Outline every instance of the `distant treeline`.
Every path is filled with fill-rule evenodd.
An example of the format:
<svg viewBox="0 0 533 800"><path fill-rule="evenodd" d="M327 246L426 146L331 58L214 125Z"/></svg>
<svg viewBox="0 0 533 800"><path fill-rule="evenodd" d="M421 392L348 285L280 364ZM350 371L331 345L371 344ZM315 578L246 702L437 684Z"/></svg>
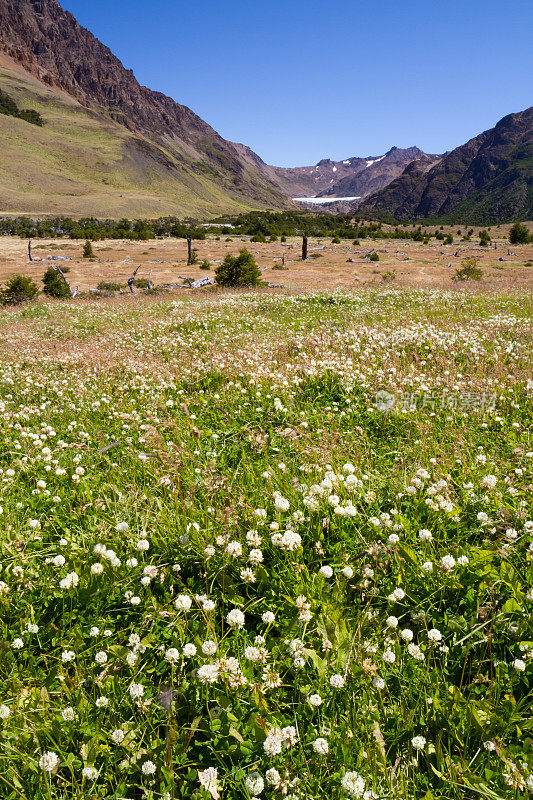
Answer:
<svg viewBox="0 0 533 800"><path fill-rule="evenodd" d="M68 238L76 240L126 239L137 240L147 240L162 237L205 239L207 232L220 236L251 236L253 240L259 242L303 235L336 239L410 239L423 242L433 237L451 243L453 237L438 230L431 233L423 224L413 229L400 225L383 227L382 222L371 222L349 215L326 215L301 212L263 212L257 211L230 217L218 218L206 228L197 220L180 220L174 217L160 218L156 220L105 220L90 218L76 220L66 217L58 217L38 220L25 217L0 218L0 235L11 235L26 238ZM457 229L456 235L468 239L473 231Z"/></svg>
<svg viewBox="0 0 533 800"><path fill-rule="evenodd" d="M16 117L25 121L42 127L44 125L44 121L40 114L36 111L31 109L19 110L17 104L13 101L11 97L0 90L0 114Z"/></svg>

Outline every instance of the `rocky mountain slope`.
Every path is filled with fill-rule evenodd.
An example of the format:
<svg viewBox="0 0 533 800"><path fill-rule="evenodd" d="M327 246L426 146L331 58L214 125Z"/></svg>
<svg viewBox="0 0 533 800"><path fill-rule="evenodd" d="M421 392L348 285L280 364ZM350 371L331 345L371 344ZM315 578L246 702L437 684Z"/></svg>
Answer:
<svg viewBox="0 0 533 800"><path fill-rule="evenodd" d="M126 70L118 59L55 0L0 0L0 51L3 55L0 88L6 91L10 87L15 95L33 94L51 133L57 123L57 108L62 105L72 112L76 103L76 112L69 117L101 124L103 140L113 139L117 150L115 164L118 170L122 161L139 165L139 192L144 193L155 177L154 195L164 201L158 193L167 184L164 190L176 213L254 207L282 207L287 201L282 191L259 171L241 158L238 151L188 108L163 95L140 85L130 70ZM12 154L17 161L17 146L21 160L31 144L26 141L36 131L7 125L5 119L0 119L3 134L8 137ZM50 184L73 179L67 162L57 171L59 155L52 138L39 144L51 146ZM133 190L137 186L130 169L129 182ZM83 195L84 187L76 184L74 189ZM102 178L110 188L109 175L104 174ZM0 190L12 188L6 180ZM47 104L53 112L47 120ZM34 188L42 193L43 185Z"/></svg>
<svg viewBox="0 0 533 800"><path fill-rule="evenodd" d="M401 220L429 218L437 218L454 223L488 224L533 218L533 107L524 111L508 115L499 121L495 127L484 132L449 153L437 163L430 165L423 161L416 161L409 165L402 174L385 188L369 197L357 210L367 214L385 213Z"/></svg>
<svg viewBox="0 0 533 800"><path fill-rule="evenodd" d="M271 181L276 183L289 197L364 197L385 186L397 177L414 160L421 159L426 163L433 164L440 157L426 154L417 147L402 149L393 146L388 152L381 156L353 157L340 161L324 159L312 166L285 168L268 165L246 146L241 144L234 145L244 159L259 170Z"/></svg>

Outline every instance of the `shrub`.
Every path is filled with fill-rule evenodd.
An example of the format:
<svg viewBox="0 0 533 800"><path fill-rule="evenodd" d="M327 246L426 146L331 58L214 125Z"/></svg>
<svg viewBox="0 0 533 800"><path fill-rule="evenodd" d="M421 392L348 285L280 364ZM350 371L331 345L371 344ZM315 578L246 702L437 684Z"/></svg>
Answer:
<svg viewBox="0 0 533 800"><path fill-rule="evenodd" d="M259 232L257 233L251 237L250 241L256 243L265 243L266 239L263 233Z"/></svg>
<svg viewBox="0 0 533 800"><path fill-rule="evenodd" d="M490 236L487 230L482 230L479 235L480 239L480 246L487 247L489 244L491 240Z"/></svg>
<svg viewBox="0 0 533 800"><path fill-rule="evenodd" d="M42 279L44 286L43 293L51 297L60 298L70 297L71 293L69 285L59 272L50 266L46 271Z"/></svg>
<svg viewBox="0 0 533 800"><path fill-rule="evenodd" d="M39 289L32 279L23 275L17 274L9 279L0 294L1 301L3 305L16 305L33 299L39 294Z"/></svg>
<svg viewBox="0 0 533 800"><path fill-rule="evenodd" d="M94 258L95 256L93 249L92 244L90 240L86 240L84 245L83 252L83 258Z"/></svg>
<svg viewBox="0 0 533 800"><path fill-rule="evenodd" d="M477 265L478 259L471 257L467 257L461 263L461 268L457 270L451 280L457 281L476 280L478 281L482 279L483 273L481 269Z"/></svg>
<svg viewBox="0 0 533 800"><path fill-rule="evenodd" d="M359 246L360 244L360 243L359 239L355 239L352 244L354 245L352 246Z"/></svg>
<svg viewBox="0 0 533 800"><path fill-rule="evenodd" d="M220 286L230 287L258 286L261 282L259 269L253 256L246 248L242 248L237 257L227 254L223 262L215 269L216 281Z"/></svg>
<svg viewBox="0 0 533 800"><path fill-rule="evenodd" d="M381 277L384 282L391 282L395 280L396 278L396 272L394 271L385 271L387 272L383 273Z"/></svg>
<svg viewBox="0 0 533 800"><path fill-rule="evenodd" d="M375 253L371 253L369 257L369 260L373 262L376 262L380 260L378 253L374 252Z"/></svg>
<svg viewBox="0 0 533 800"><path fill-rule="evenodd" d="M516 222L511 228L509 232L509 242L513 244L526 244L530 242L532 238L526 226L518 222Z"/></svg>
<svg viewBox="0 0 533 800"><path fill-rule="evenodd" d="M149 280L146 278L136 278L134 281L134 287L137 288L147 289L149 285Z"/></svg>
<svg viewBox="0 0 533 800"><path fill-rule="evenodd" d="M444 239L444 243L447 244L453 244L453 236L450 234L448 234Z"/></svg>
<svg viewBox="0 0 533 800"><path fill-rule="evenodd" d="M334 237L331 241L332 244L340 244L340 240L341 241L338 237Z"/></svg>
<svg viewBox="0 0 533 800"><path fill-rule="evenodd" d="M212 268L208 259L204 259L201 263L200 265L200 269L208 271Z"/></svg>
<svg viewBox="0 0 533 800"><path fill-rule="evenodd" d="M118 291L126 287L121 284L112 281L106 282L107 281L102 281L98 283L97 288L100 291Z"/></svg>

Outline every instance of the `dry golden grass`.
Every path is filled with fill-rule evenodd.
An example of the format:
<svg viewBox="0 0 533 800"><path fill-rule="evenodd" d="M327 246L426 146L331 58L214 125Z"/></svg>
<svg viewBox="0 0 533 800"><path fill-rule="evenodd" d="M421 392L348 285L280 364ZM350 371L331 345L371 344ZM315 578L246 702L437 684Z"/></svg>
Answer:
<svg viewBox="0 0 533 800"><path fill-rule="evenodd" d="M384 273L395 273L391 285L447 287L455 285L451 279L465 257L476 256L484 273L481 286L497 288L533 289L533 264L528 266L526 262L533 262L533 244L522 246L510 246L507 239L508 226L501 226L489 249L478 246L477 228L470 242L457 242L447 247L433 239L428 245L408 240L362 240L359 247L347 241L332 245L330 239L309 239L309 261L301 262L301 239L293 238L284 243L251 243L248 237L232 236L230 241L209 236L204 241L194 241L199 260L208 259L211 263L211 272L199 270L199 264L186 266L187 246L185 240L169 238L137 242L126 240L105 240L93 244L96 260L82 259L83 242L67 240L37 240L33 244L34 262L28 261L27 240L12 237L0 237L0 282L15 273L27 274L39 282L46 268L54 262L47 259L53 254L73 259L64 263L70 270L67 280L82 291L93 289L102 281L125 283L139 265L138 278L147 278L150 273L153 285L181 283L180 276L198 278L207 275L214 279L214 270L228 252L236 254L244 245L255 255L265 280L290 290L313 290L339 287L384 286ZM364 261L364 254L375 248L379 255L379 262ZM284 254L286 270L272 268L281 264ZM457 232L456 226L443 231ZM509 248L516 256L507 255Z"/></svg>

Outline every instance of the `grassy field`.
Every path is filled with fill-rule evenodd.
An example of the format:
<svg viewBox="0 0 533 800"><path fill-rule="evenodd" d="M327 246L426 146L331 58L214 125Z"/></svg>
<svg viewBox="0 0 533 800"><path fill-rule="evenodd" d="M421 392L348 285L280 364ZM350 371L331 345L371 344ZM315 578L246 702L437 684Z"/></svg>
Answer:
<svg viewBox="0 0 533 800"><path fill-rule="evenodd" d="M533 791L531 689L533 681L533 441L533 296L530 290L371 289L273 294L267 292L40 302L0 313L1 512L0 637L0 796L6 800L247 799L512 800Z"/></svg>
<svg viewBox="0 0 533 800"><path fill-rule="evenodd" d="M263 272L263 279L289 290L332 289L338 287L357 288L365 285L380 286L389 285L451 288L455 285L452 279L464 259L471 257L477 258L484 275L480 286L492 289L532 290L533 286L533 245L510 246L508 240L509 224L491 229L491 248L478 245L479 228L474 229L471 242L462 242L457 236L457 227L443 229L454 235L454 244L446 245L433 240L426 245L412 240L362 240L358 246L346 239L335 245L327 238L309 238L309 261L301 262L301 238L293 237L284 242L253 243L245 236L207 236L205 240L194 240L194 246L198 251L198 264L187 267L187 245L184 239L165 238L145 241L105 240L94 243L95 260L82 259L83 243L66 239L34 240L33 248L34 263L28 261L28 241L15 237L0 237L0 283L17 271L30 275L39 282L48 266L50 255L68 258L69 282L83 291L95 289L100 281L125 283L136 267L141 267L137 277L146 279L151 272L153 284L181 283L180 276L196 279L207 275L213 278L213 272L228 252L236 255L243 245L252 252ZM379 262L365 261L365 254L377 249ZM205 258L210 262L212 272L204 272L198 267Z"/></svg>

